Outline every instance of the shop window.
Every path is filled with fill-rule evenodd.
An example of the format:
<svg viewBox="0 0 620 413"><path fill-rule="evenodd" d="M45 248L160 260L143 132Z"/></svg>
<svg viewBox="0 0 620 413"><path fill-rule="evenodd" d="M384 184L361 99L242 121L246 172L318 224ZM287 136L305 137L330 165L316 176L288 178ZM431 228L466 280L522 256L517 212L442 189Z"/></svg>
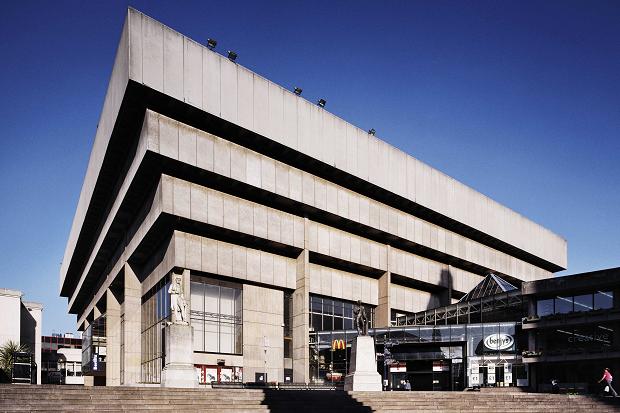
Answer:
<svg viewBox="0 0 620 413"><path fill-rule="evenodd" d="M309 320L311 328L316 331L349 330L353 328L353 310L354 304L347 302L329 298L325 298L314 295L310 297L310 311ZM364 304L370 327L374 327L374 307Z"/></svg>

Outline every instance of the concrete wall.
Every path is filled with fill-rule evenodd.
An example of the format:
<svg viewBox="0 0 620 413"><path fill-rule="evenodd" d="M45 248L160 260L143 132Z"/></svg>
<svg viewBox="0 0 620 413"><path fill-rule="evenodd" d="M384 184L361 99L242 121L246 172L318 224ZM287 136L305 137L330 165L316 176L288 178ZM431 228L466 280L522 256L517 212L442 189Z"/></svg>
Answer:
<svg viewBox="0 0 620 413"><path fill-rule="evenodd" d="M394 193L564 267L566 266L566 242L557 235L405 153L322 109L306 100L229 60L137 11L130 10L128 15L129 37L129 77L133 80L283 144Z"/></svg>
<svg viewBox="0 0 620 413"><path fill-rule="evenodd" d="M30 350L34 353L37 366L37 371L36 375L38 384L41 384L41 345L42 329L43 307L40 303L28 302L23 302L21 320L21 343L29 346Z"/></svg>
<svg viewBox="0 0 620 413"><path fill-rule="evenodd" d="M246 284L243 288L243 355L244 381L254 381L256 372L265 372L267 366L267 380L272 381L283 381L284 356L283 333L283 291Z"/></svg>

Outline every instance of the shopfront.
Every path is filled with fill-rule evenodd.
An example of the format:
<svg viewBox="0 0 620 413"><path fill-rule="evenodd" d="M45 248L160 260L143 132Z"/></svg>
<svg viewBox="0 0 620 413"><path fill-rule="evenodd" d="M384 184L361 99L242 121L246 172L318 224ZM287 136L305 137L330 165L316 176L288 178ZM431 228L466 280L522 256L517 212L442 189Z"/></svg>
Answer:
<svg viewBox="0 0 620 413"><path fill-rule="evenodd" d="M518 323L484 323L482 324L430 326L412 326L370 329L369 334L375 338L378 371L387 382L387 388L394 390L404 390L404 383L408 380L413 390L456 391L475 386L529 386L528 371L520 356L523 341ZM331 382L336 384L343 381L348 371L351 343L358 334L355 330L316 332L310 333L310 374L313 381L322 383Z"/></svg>

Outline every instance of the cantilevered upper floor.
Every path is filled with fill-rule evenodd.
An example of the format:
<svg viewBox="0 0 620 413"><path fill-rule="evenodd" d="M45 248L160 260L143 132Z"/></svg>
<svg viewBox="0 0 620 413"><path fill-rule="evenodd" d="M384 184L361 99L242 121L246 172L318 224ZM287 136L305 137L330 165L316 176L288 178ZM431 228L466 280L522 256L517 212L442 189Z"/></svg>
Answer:
<svg viewBox="0 0 620 413"><path fill-rule="evenodd" d="M321 108L135 10L129 8L121 37L77 208L65 252L60 274L61 296L72 296L133 162L147 110L218 137L289 167L311 174L329 183L453 233L542 269L548 273L565 269L567 264L567 242L554 233L379 139L350 124ZM183 149L176 147L177 159Z"/></svg>

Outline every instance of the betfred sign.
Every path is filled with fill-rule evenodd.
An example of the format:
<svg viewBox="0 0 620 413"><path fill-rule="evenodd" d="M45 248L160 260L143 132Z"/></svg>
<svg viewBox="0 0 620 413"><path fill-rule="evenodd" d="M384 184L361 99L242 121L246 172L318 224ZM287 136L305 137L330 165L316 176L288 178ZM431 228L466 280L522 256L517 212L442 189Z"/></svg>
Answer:
<svg viewBox="0 0 620 413"><path fill-rule="evenodd" d="M484 347L490 350L498 351L505 350L511 348L514 344L514 339L511 335L503 333L496 333L485 337L483 341Z"/></svg>

